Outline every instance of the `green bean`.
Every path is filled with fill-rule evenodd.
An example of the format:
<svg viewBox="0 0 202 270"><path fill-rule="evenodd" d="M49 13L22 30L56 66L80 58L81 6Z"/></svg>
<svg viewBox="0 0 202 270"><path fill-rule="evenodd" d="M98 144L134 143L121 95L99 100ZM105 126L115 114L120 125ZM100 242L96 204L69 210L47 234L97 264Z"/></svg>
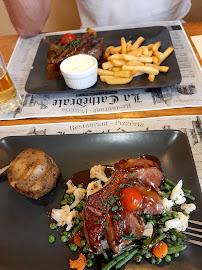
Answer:
<svg viewBox="0 0 202 270"><path fill-rule="evenodd" d="M146 251L148 249L151 242L153 238L153 236L149 237L147 237L146 242L142 245L142 249ZM143 255L143 254L142 253L142 255Z"/></svg>
<svg viewBox="0 0 202 270"><path fill-rule="evenodd" d="M114 258L107 264L101 269L103 270L108 270L110 269L120 261L122 260L129 255L129 252L127 251L119 255Z"/></svg>
<svg viewBox="0 0 202 270"><path fill-rule="evenodd" d="M173 234L171 235L171 239L174 243L177 239L177 236Z"/></svg>
<svg viewBox="0 0 202 270"><path fill-rule="evenodd" d="M168 219L169 220L173 218L170 216L166 216L159 219L160 224L161 223L165 223Z"/></svg>
<svg viewBox="0 0 202 270"><path fill-rule="evenodd" d="M187 246L185 245L176 245L178 246L173 246L168 248L168 253L166 254L174 254L184 250Z"/></svg>
<svg viewBox="0 0 202 270"><path fill-rule="evenodd" d="M168 236L164 233L154 238L149 246L150 249L162 240Z"/></svg>
<svg viewBox="0 0 202 270"><path fill-rule="evenodd" d="M167 198L168 199L170 197L171 193L171 191L168 191L163 197L163 198Z"/></svg>
<svg viewBox="0 0 202 270"><path fill-rule="evenodd" d="M80 229L80 224L74 228L72 232L72 235L75 236L78 232Z"/></svg>
<svg viewBox="0 0 202 270"><path fill-rule="evenodd" d="M134 248L138 246L139 245L135 242L132 242L126 246L124 250L125 251L129 251Z"/></svg>
<svg viewBox="0 0 202 270"><path fill-rule="evenodd" d="M144 214L141 214L141 216L145 224L146 224L146 218Z"/></svg>
<svg viewBox="0 0 202 270"><path fill-rule="evenodd" d="M79 184L78 187L79 188L83 188L83 184Z"/></svg>
<svg viewBox="0 0 202 270"><path fill-rule="evenodd" d="M105 249L103 249L102 252L104 259L108 261L109 259L109 258Z"/></svg>
<svg viewBox="0 0 202 270"><path fill-rule="evenodd" d="M187 198L191 199L193 202L195 199L195 197L187 193L184 193L184 196Z"/></svg>
<svg viewBox="0 0 202 270"><path fill-rule="evenodd" d="M164 181L165 183L173 187L174 188L177 184L167 178L165 178ZM191 190L186 189L182 188L182 191L183 189L184 193L189 194L191 193Z"/></svg>
<svg viewBox="0 0 202 270"><path fill-rule="evenodd" d="M172 234L176 235L177 237L182 239L183 241L186 237L184 234L173 229L171 229L168 231Z"/></svg>
<svg viewBox="0 0 202 270"><path fill-rule="evenodd" d="M118 269L128 262L138 251L138 248L134 248L136 249L132 249L129 253L129 255L124 258L115 265L115 268Z"/></svg>

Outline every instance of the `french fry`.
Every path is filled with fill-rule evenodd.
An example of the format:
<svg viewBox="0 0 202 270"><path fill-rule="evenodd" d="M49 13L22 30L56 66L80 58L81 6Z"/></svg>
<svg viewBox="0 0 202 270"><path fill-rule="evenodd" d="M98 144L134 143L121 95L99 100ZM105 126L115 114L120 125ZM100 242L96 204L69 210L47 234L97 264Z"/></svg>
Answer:
<svg viewBox="0 0 202 270"><path fill-rule="evenodd" d="M161 52L157 51L156 51L152 53L155 55L153 56L156 56L159 60L160 62L160 58L161 59L163 54Z"/></svg>
<svg viewBox="0 0 202 270"><path fill-rule="evenodd" d="M131 47L131 51L132 50L139 48L142 43L144 42L144 39L141 35L134 43Z"/></svg>
<svg viewBox="0 0 202 270"><path fill-rule="evenodd" d="M137 56L138 57L142 55L142 49L140 48L130 51L128 51L127 54L130 55Z"/></svg>
<svg viewBox="0 0 202 270"><path fill-rule="evenodd" d="M125 54L123 54L123 56L124 60L129 61L134 60L142 62L152 63L153 62L153 58L152 57L142 56L139 57L131 55Z"/></svg>
<svg viewBox="0 0 202 270"><path fill-rule="evenodd" d="M113 65L109 60L108 62L104 62L102 65L103 70L104 69L107 69L113 67Z"/></svg>
<svg viewBox="0 0 202 270"><path fill-rule="evenodd" d="M147 47L148 46L144 46L140 47L142 48L142 53L144 56L148 56L149 51Z"/></svg>
<svg viewBox="0 0 202 270"><path fill-rule="evenodd" d="M136 60L130 60L132 61L128 61L126 64L126 65L133 66L143 66L145 65L141 62Z"/></svg>
<svg viewBox="0 0 202 270"><path fill-rule="evenodd" d="M114 47L110 49L110 53L112 54L116 54L121 52L121 46L117 46L119 47Z"/></svg>
<svg viewBox="0 0 202 270"><path fill-rule="evenodd" d="M167 48L166 51L163 52L159 62L161 64L174 50L175 49L171 46Z"/></svg>
<svg viewBox="0 0 202 270"><path fill-rule="evenodd" d="M132 76L128 78L116 77L109 77L109 76L107 77L106 75L105 82L110 85L125 84L129 83L133 78Z"/></svg>
<svg viewBox="0 0 202 270"><path fill-rule="evenodd" d="M111 76L109 75L113 76L114 74L114 72L112 71L106 70L99 68L97 70L97 74L100 76L106 75L107 76Z"/></svg>
<svg viewBox="0 0 202 270"><path fill-rule="evenodd" d="M147 45L148 50L151 50L154 45L155 44L151 44Z"/></svg>
<svg viewBox="0 0 202 270"><path fill-rule="evenodd" d="M159 50L160 46L161 46L161 42L159 41L160 42L156 42L152 47L152 49L154 52Z"/></svg>
<svg viewBox="0 0 202 270"><path fill-rule="evenodd" d="M124 59L122 54L118 53L116 54L115 54L108 56L107 60L109 61L113 59L123 60Z"/></svg>
<svg viewBox="0 0 202 270"><path fill-rule="evenodd" d="M122 54L125 54L126 52L126 42L124 37L121 37L121 48Z"/></svg>
<svg viewBox="0 0 202 270"><path fill-rule="evenodd" d="M151 82L153 82L155 78L155 75L149 74L148 76L148 80Z"/></svg>
<svg viewBox="0 0 202 270"><path fill-rule="evenodd" d="M114 76L112 76L102 75L101 77L100 75L100 79L102 82L106 82L106 78L114 78Z"/></svg>
<svg viewBox="0 0 202 270"><path fill-rule="evenodd" d="M159 61L159 59L155 56L151 57L153 58L153 63L156 65L158 65Z"/></svg>
<svg viewBox="0 0 202 270"><path fill-rule="evenodd" d="M125 62L127 61L121 60L119 60L113 59L109 62L114 66L121 66L127 63Z"/></svg>
<svg viewBox="0 0 202 270"><path fill-rule="evenodd" d="M131 76L131 72L130 71L126 71L123 70L119 71L114 71L113 74L115 77L126 77L127 78Z"/></svg>
<svg viewBox="0 0 202 270"><path fill-rule="evenodd" d="M113 67L109 69L112 71L121 71L122 70L121 66L119 67Z"/></svg>
<svg viewBox="0 0 202 270"><path fill-rule="evenodd" d="M127 43L126 48L126 52L129 52L132 45L131 46L132 40L131 40Z"/></svg>
<svg viewBox="0 0 202 270"><path fill-rule="evenodd" d="M147 63L149 64L145 64L145 66L153 67L159 69L160 72L166 73L169 69L169 67L167 66L163 66L151 64Z"/></svg>
<svg viewBox="0 0 202 270"><path fill-rule="evenodd" d="M110 53L111 53L111 49L115 47L112 46L111 46L107 47L107 48L104 53L103 58L106 59L107 59Z"/></svg>
<svg viewBox="0 0 202 270"><path fill-rule="evenodd" d="M122 68L122 70L132 70L134 71L148 74L157 75L159 74L159 70L155 68L151 67L143 66L131 66L123 65Z"/></svg>
<svg viewBox="0 0 202 270"><path fill-rule="evenodd" d="M150 50L148 51L148 55L146 56L151 57L152 57L153 52L154 51Z"/></svg>

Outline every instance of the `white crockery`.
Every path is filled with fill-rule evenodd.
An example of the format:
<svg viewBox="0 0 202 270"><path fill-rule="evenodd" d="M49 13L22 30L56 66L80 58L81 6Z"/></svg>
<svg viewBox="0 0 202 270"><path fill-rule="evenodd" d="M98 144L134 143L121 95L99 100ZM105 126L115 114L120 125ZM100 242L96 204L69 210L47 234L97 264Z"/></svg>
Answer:
<svg viewBox="0 0 202 270"><path fill-rule="evenodd" d="M97 81L97 72L98 64L97 59L92 56L84 54L80 54L69 57L61 62L60 67L61 72L68 87L72 88L73 89L85 89L90 87L94 85Z"/></svg>

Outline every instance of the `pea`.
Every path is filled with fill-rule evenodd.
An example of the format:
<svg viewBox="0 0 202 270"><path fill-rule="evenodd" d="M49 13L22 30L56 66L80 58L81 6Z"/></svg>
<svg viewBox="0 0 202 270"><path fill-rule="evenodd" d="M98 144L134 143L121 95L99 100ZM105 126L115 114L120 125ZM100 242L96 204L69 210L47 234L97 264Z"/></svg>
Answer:
<svg viewBox="0 0 202 270"><path fill-rule="evenodd" d="M179 255L179 252L175 253L174 256L175 258L179 257L180 253Z"/></svg>
<svg viewBox="0 0 202 270"><path fill-rule="evenodd" d="M148 258L146 259L151 258L152 254L151 252L147 252L144 256L146 257L144 258Z"/></svg>
<svg viewBox="0 0 202 270"><path fill-rule="evenodd" d="M156 262L156 261L155 257L151 257L151 263L153 266Z"/></svg>
<svg viewBox="0 0 202 270"><path fill-rule="evenodd" d="M166 262L171 262L171 256L170 255L166 255L164 259L165 259Z"/></svg>
<svg viewBox="0 0 202 270"><path fill-rule="evenodd" d="M68 201L65 199L63 200L62 200L60 204L62 205L60 206L64 206L67 205Z"/></svg>
<svg viewBox="0 0 202 270"><path fill-rule="evenodd" d="M93 252L89 252L88 255L89 260L90 259L94 259L95 256Z"/></svg>
<svg viewBox="0 0 202 270"><path fill-rule="evenodd" d="M87 267L92 267L93 265L93 261L90 259L89 258L86 262Z"/></svg>
<svg viewBox="0 0 202 270"><path fill-rule="evenodd" d="M62 243L63 242L67 242L68 241L68 237L66 235L62 235L61 238Z"/></svg>
<svg viewBox="0 0 202 270"><path fill-rule="evenodd" d="M76 225L79 225L80 221L79 219L76 219L75 222Z"/></svg>
<svg viewBox="0 0 202 270"><path fill-rule="evenodd" d="M66 200L69 198L69 194L65 194L64 196L64 200L65 198Z"/></svg>
<svg viewBox="0 0 202 270"><path fill-rule="evenodd" d="M73 244L70 245L70 250L72 251L76 251L77 249L77 245Z"/></svg>
<svg viewBox="0 0 202 270"><path fill-rule="evenodd" d="M166 211L165 213L164 211L161 215L162 217L166 217L167 215Z"/></svg>
<svg viewBox="0 0 202 270"><path fill-rule="evenodd" d="M57 228L57 224L55 223L51 223L50 225L50 229L54 230L55 229Z"/></svg>
<svg viewBox="0 0 202 270"><path fill-rule="evenodd" d="M81 240L81 244L83 247L86 243L86 241L85 240Z"/></svg>
<svg viewBox="0 0 202 270"><path fill-rule="evenodd" d="M85 201L83 200L81 200L80 205L83 207L85 205Z"/></svg>
<svg viewBox="0 0 202 270"><path fill-rule="evenodd" d="M70 194L70 198L74 200L75 200L75 198L74 194Z"/></svg>
<svg viewBox="0 0 202 270"><path fill-rule="evenodd" d="M78 187L79 188L83 188L83 184L79 184Z"/></svg>
<svg viewBox="0 0 202 270"><path fill-rule="evenodd" d="M82 222L81 220L79 224L80 229L82 229L84 224L83 220Z"/></svg>
<svg viewBox="0 0 202 270"><path fill-rule="evenodd" d="M86 253L88 252L88 249L85 245L83 248L83 252Z"/></svg>
<svg viewBox="0 0 202 270"><path fill-rule="evenodd" d="M157 230L157 231L158 234L162 234L163 232L163 228L161 227L160 226Z"/></svg>
<svg viewBox="0 0 202 270"><path fill-rule="evenodd" d="M55 236L51 235L49 235L48 239L49 243L53 243L55 240Z"/></svg>
<svg viewBox="0 0 202 270"><path fill-rule="evenodd" d="M139 263L140 261L141 263L142 258L143 257L139 254L136 254L134 257L135 262Z"/></svg>
<svg viewBox="0 0 202 270"><path fill-rule="evenodd" d="M70 205L75 201L73 199L69 197L67 201L68 205Z"/></svg>
<svg viewBox="0 0 202 270"><path fill-rule="evenodd" d="M77 204L76 207L76 208L80 213L82 211L83 207L82 208L81 204Z"/></svg>
<svg viewBox="0 0 202 270"><path fill-rule="evenodd" d="M158 264L162 262L162 258L156 258L157 265Z"/></svg>
<svg viewBox="0 0 202 270"><path fill-rule="evenodd" d="M149 214L145 214L145 218L148 219L150 218L150 215Z"/></svg>
<svg viewBox="0 0 202 270"><path fill-rule="evenodd" d="M155 221L152 219L150 219L147 221L153 225L155 224Z"/></svg>
<svg viewBox="0 0 202 270"><path fill-rule="evenodd" d="M172 236L171 234L171 239L174 243L177 239L177 236L173 234Z"/></svg>
<svg viewBox="0 0 202 270"><path fill-rule="evenodd" d="M177 238L177 242L179 245L182 241L182 239L181 238Z"/></svg>

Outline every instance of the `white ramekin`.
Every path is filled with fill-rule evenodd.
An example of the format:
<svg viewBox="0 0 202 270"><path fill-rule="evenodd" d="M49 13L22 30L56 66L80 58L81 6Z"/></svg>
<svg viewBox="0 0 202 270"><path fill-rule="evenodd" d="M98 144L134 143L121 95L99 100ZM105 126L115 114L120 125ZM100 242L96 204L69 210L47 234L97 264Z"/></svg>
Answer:
<svg viewBox="0 0 202 270"><path fill-rule="evenodd" d="M79 54L77 55L76 55L69 57L61 62L60 67L61 72L68 87L69 87L73 89L85 89L90 87L94 85L97 81L97 73L98 63L96 58L92 56L88 55L85 54L85 56L93 59L94 63L93 67L87 70L82 72L74 73L66 72L64 67L66 66L64 65L68 65L68 61L72 60L73 58L77 58L76 62L77 61L79 56L83 54Z"/></svg>

